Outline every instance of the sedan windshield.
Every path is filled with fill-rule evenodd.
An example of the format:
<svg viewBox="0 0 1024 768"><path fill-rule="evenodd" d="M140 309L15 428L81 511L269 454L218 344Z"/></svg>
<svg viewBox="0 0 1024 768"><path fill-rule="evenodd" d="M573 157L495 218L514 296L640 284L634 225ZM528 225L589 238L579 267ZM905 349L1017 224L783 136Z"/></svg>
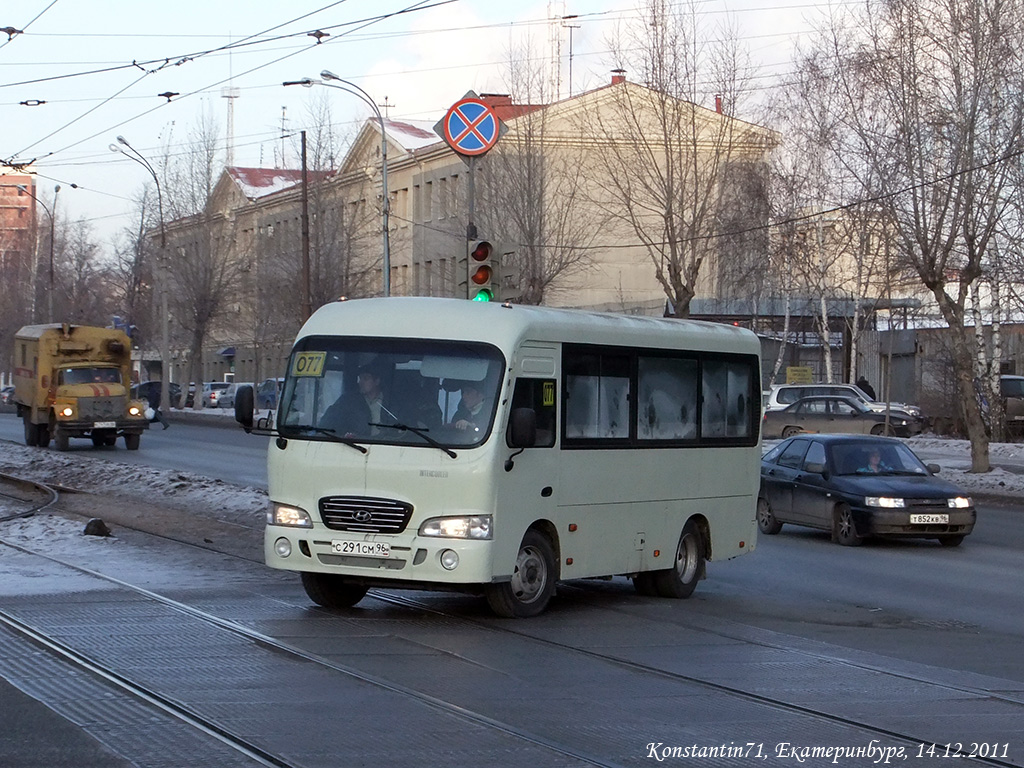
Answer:
<svg viewBox="0 0 1024 768"><path fill-rule="evenodd" d="M496 348L479 343L421 340L317 336L300 340L293 351L284 387L277 426L283 437L316 440L342 439L348 442L400 444L438 448L475 446L483 442L489 434L496 409L504 359Z"/></svg>
<svg viewBox="0 0 1024 768"><path fill-rule="evenodd" d="M882 441L877 443L871 442L860 441L853 443L838 443L831 446L832 465L835 475L879 474L898 475L929 475L928 470L913 452L901 443Z"/></svg>

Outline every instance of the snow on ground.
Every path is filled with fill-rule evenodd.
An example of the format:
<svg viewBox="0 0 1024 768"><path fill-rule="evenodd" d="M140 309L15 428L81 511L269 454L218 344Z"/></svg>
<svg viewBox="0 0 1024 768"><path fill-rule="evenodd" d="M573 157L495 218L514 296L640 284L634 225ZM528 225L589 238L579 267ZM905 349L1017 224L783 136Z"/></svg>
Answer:
<svg viewBox="0 0 1024 768"><path fill-rule="evenodd" d="M51 449L40 449L7 442L0 444L0 472L58 487L62 486L84 491L115 495L144 502L201 512L225 521L251 525L254 519L262 519L266 511L268 500L265 492L256 488L235 486L217 479L187 472L149 468L138 464L123 464L113 460L87 457L80 452L67 454Z"/></svg>

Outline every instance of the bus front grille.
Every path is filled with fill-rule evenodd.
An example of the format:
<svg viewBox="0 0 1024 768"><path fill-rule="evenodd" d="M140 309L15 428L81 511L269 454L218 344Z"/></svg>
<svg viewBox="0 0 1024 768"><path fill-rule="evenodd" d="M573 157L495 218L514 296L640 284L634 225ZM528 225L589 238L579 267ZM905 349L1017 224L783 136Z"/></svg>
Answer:
<svg viewBox="0 0 1024 768"><path fill-rule="evenodd" d="M354 532L395 534L403 532L411 517L413 509L409 504L389 499L364 497L340 496L322 497L319 502L320 518L329 529Z"/></svg>

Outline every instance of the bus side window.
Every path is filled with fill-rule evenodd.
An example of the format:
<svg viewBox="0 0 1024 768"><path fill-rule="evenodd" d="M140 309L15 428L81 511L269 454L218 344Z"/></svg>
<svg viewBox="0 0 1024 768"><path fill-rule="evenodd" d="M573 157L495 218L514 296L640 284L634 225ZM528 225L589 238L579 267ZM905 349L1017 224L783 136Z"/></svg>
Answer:
<svg viewBox="0 0 1024 768"><path fill-rule="evenodd" d="M534 447L551 447L555 444L556 424L556 383L554 379L531 379L521 378L516 381L512 399L511 409L522 408L531 408L537 415L537 440Z"/></svg>
<svg viewBox="0 0 1024 768"><path fill-rule="evenodd" d="M639 439L666 440L696 439L697 380L697 363L695 359L651 357L639 357L638 372L639 402L637 412L637 435Z"/></svg>

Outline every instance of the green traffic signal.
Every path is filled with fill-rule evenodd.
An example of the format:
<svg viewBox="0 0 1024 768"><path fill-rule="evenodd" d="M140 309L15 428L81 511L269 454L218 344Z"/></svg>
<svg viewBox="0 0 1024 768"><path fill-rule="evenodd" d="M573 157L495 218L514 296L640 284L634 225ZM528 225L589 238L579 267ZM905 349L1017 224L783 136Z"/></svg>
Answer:
<svg viewBox="0 0 1024 768"><path fill-rule="evenodd" d="M492 301L493 295L490 290L485 288L480 290L476 294L472 299L473 301L488 302Z"/></svg>

